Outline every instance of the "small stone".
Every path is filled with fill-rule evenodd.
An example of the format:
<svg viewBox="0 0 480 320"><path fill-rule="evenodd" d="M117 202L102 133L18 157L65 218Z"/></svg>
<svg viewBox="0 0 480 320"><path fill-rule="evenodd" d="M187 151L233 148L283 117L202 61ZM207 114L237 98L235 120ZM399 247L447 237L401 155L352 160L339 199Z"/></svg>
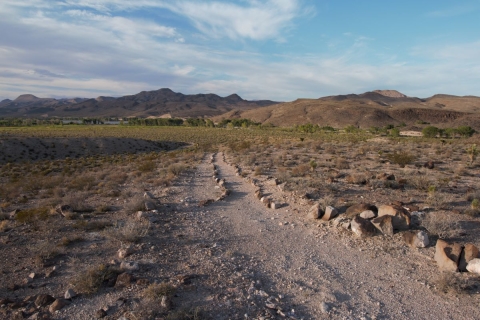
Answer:
<svg viewBox="0 0 480 320"><path fill-rule="evenodd" d="M172 308L173 306L173 304L171 298L167 296L162 296L160 306L161 304L161 307L166 309L168 310Z"/></svg>
<svg viewBox="0 0 480 320"><path fill-rule="evenodd" d="M369 237L375 235L377 229L376 228L370 221L362 218L358 215L356 216L355 216L351 222L351 229L357 236L362 237Z"/></svg>
<svg viewBox="0 0 480 320"><path fill-rule="evenodd" d="M117 254L118 258L123 259L130 255L134 252L133 248L130 244L128 247L122 248L117 251Z"/></svg>
<svg viewBox="0 0 480 320"><path fill-rule="evenodd" d="M132 275L127 273L123 273L119 275L118 275L115 283L115 287L118 288L126 287L130 285L132 283L134 279Z"/></svg>
<svg viewBox="0 0 480 320"><path fill-rule="evenodd" d="M472 259L468 264L466 268L467 270L468 271L472 273L480 274L480 259L478 258L474 258L476 259Z"/></svg>
<svg viewBox="0 0 480 320"><path fill-rule="evenodd" d="M466 244L461 254L459 264L459 271L463 272L467 271L467 266L470 261L477 258L480 258L479 251L479 249L474 245L470 243L469 243L467 244Z"/></svg>
<svg viewBox="0 0 480 320"><path fill-rule="evenodd" d="M64 297L65 299L69 300L77 296L76 292L72 289L71 288L69 289L65 292Z"/></svg>
<svg viewBox="0 0 480 320"><path fill-rule="evenodd" d="M374 213L372 210L367 210L360 213L360 217L364 218L365 219L372 219L376 217L375 211Z"/></svg>
<svg viewBox="0 0 480 320"><path fill-rule="evenodd" d="M318 219L322 217L323 216L323 212L320 206L321 205L317 203L310 208L308 212L307 217L311 219Z"/></svg>
<svg viewBox="0 0 480 320"><path fill-rule="evenodd" d="M322 215L322 220L327 221L328 221L336 217L339 213L337 209L331 206L327 206L325 210L325 212L323 216Z"/></svg>
<svg viewBox="0 0 480 320"><path fill-rule="evenodd" d="M326 314L330 312L331 307L326 302L322 302L320 305L320 308L321 312Z"/></svg>
<svg viewBox="0 0 480 320"><path fill-rule="evenodd" d="M137 262L133 261L122 261L120 265L120 269L125 270L127 270L134 271L139 269L139 266Z"/></svg>
<svg viewBox="0 0 480 320"><path fill-rule="evenodd" d="M103 318L107 316L107 312L105 310L101 309L100 309L96 311L95 316L98 319Z"/></svg>
<svg viewBox="0 0 480 320"><path fill-rule="evenodd" d="M69 302L63 299L56 299L49 307L49 309L50 313L54 313L56 311L60 310L65 307L65 306L69 304Z"/></svg>
<svg viewBox="0 0 480 320"><path fill-rule="evenodd" d="M44 294L39 294L35 300L35 305L38 307L43 307L51 304L56 300L52 296Z"/></svg>
<svg viewBox="0 0 480 320"><path fill-rule="evenodd" d="M403 233L403 237L407 245L408 245L413 248L424 248L429 245L429 240L428 235L425 231L421 230L423 231L413 232L407 232Z"/></svg>
<svg viewBox="0 0 480 320"><path fill-rule="evenodd" d="M447 271L456 272L458 269L458 263L462 249L462 247L457 243L450 244L443 240L439 239L436 244L436 248L434 258L437 263L441 271Z"/></svg>
<svg viewBox="0 0 480 320"><path fill-rule="evenodd" d="M35 280L36 274L34 273L30 273L28 277L28 278L33 280L34 278Z"/></svg>

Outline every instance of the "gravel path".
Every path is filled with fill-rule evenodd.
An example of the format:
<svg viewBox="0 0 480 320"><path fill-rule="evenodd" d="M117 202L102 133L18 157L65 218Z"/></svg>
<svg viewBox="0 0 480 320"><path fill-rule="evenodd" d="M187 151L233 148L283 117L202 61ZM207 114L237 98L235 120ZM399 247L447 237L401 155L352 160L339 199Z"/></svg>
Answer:
<svg viewBox="0 0 480 320"><path fill-rule="evenodd" d="M421 252L402 247L393 249L382 244L390 239L379 237L372 241L362 241L341 232L329 225L323 225L304 219L307 208L299 209L289 205L277 210L267 209L254 195L254 187L236 174L234 168L223 161L222 154L217 154L215 160L220 177L226 179L226 187L232 191L231 195L204 208L188 208L187 221L181 228L210 251L191 255L188 262L215 280L209 289L197 287L196 292L183 296L182 300L201 301L217 312L215 318L221 319L286 317L309 319L335 318L342 319L480 319L479 297L463 296L446 298L432 291L430 281L438 272L435 264L429 256L433 248ZM212 166L208 160L204 160L193 178L185 182L189 199L193 204L212 196L213 189Z"/></svg>

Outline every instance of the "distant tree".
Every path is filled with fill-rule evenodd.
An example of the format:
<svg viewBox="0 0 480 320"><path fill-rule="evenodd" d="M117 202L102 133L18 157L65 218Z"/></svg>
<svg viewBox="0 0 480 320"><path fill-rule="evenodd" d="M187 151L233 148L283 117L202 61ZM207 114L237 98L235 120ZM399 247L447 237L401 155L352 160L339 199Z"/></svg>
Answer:
<svg viewBox="0 0 480 320"><path fill-rule="evenodd" d="M439 132L439 130L437 127L433 126L426 126L422 131L422 135L426 138L435 138Z"/></svg>
<svg viewBox="0 0 480 320"><path fill-rule="evenodd" d="M462 136L463 137L471 137L475 132L475 130L469 126L459 126L456 130L458 134Z"/></svg>
<svg viewBox="0 0 480 320"><path fill-rule="evenodd" d="M400 130L398 128L394 128L390 130L390 135L393 137L400 137Z"/></svg>

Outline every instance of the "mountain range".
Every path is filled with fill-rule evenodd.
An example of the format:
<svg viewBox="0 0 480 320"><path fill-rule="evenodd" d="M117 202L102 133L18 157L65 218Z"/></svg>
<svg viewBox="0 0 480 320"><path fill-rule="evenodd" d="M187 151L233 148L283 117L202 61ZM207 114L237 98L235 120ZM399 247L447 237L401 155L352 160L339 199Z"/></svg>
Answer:
<svg viewBox="0 0 480 320"><path fill-rule="evenodd" d="M377 90L360 94L354 94L330 96L314 99L298 99L294 101L282 103L268 100L252 101L245 100L236 94L225 97L221 97L215 94L205 94L185 95L165 88L153 91L143 91L137 94L120 97L111 97L101 96L94 99L77 98L69 99L38 98L30 94L21 95L14 100L3 100L0 104L0 117L18 117L29 118L52 117L176 117L185 118L196 117L211 118L216 122L226 119L245 118L264 124L269 123L279 126L288 126L309 123L325 126L342 127L349 125L363 127L405 124L413 128L420 123L428 123L442 127L465 125L480 129L480 97L472 96L458 96L439 94L424 99L407 96L395 90Z"/></svg>

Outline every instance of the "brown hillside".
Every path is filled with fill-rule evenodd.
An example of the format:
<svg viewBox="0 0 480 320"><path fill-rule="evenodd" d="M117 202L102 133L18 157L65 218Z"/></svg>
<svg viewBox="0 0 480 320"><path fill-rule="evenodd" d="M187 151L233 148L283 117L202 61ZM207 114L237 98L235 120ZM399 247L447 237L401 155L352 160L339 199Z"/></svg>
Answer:
<svg viewBox="0 0 480 320"><path fill-rule="evenodd" d="M351 94L349 95L331 96L318 99L299 99L295 101L241 112L231 112L212 119L216 121L231 118L248 118L260 123L269 123L279 126L291 126L297 124L313 123L323 126L343 127L349 125L353 125L365 128L372 126L382 126L390 124L397 125L403 123L414 125L418 120L442 127L465 125L469 125L475 128L480 128L480 97L461 97L442 95L437 95L427 99L412 98L404 96L398 97L385 96L377 92L368 92L360 95Z"/></svg>

